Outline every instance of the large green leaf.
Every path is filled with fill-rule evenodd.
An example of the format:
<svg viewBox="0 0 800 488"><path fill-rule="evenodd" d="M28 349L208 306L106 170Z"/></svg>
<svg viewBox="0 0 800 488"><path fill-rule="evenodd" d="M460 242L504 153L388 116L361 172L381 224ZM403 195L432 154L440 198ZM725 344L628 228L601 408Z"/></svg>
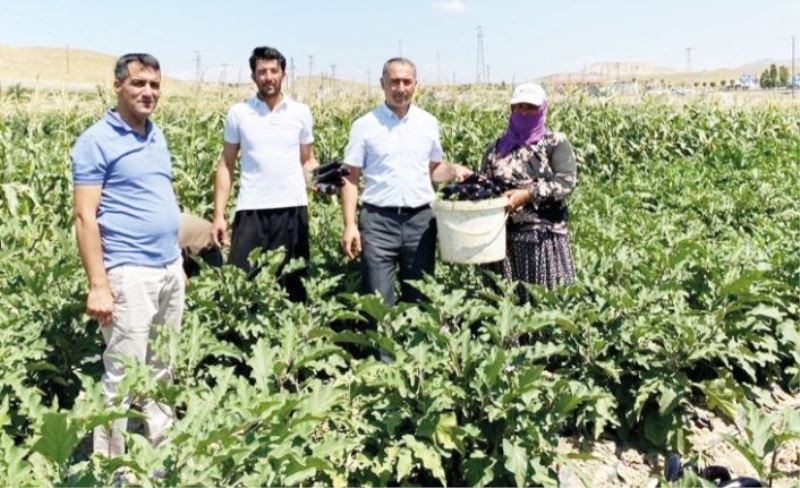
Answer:
<svg viewBox="0 0 800 488"><path fill-rule="evenodd" d="M398 482L402 482L411 472L413 468L412 454L410 450L401 447L397 460L396 474Z"/></svg>
<svg viewBox="0 0 800 488"><path fill-rule="evenodd" d="M445 449L452 450L456 450L462 453L464 452L464 445L461 439L463 435L458 428L456 415L452 412L440 414L435 430L435 435L437 440Z"/></svg>
<svg viewBox="0 0 800 488"><path fill-rule="evenodd" d="M525 449L521 446L504 438L502 445L503 445L504 467L513 474L516 483L518 487L526 486L526 481L529 467L528 462L528 456Z"/></svg>
<svg viewBox="0 0 800 488"><path fill-rule="evenodd" d="M43 415L43 423L40 432L40 437L32 447L32 451L40 453L47 459L60 466L64 464L69 458L77 445L79 440L77 428L71 423L68 412L50 412Z"/></svg>
<svg viewBox="0 0 800 488"><path fill-rule="evenodd" d="M415 457L421 461L424 468L431 472L431 474L441 482L443 486L447 486L447 479L442 464L440 454L431 446L427 445L422 442L417 440L410 436L404 436L402 440L409 446L413 452Z"/></svg>
<svg viewBox="0 0 800 488"><path fill-rule="evenodd" d="M494 468L496 461L494 458L488 457L480 453L474 453L464 462L464 474L466 483L471 486L484 486L492 484L494 477Z"/></svg>

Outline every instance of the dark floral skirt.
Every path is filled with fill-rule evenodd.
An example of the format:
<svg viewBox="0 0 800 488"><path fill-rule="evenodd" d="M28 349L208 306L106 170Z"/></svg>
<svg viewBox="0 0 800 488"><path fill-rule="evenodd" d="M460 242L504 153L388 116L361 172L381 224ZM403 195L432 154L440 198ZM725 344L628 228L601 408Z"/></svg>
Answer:
<svg viewBox="0 0 800 488"><path fill-rule="evenodd" d="M488 265L489 269L501 275L507 280L540 284L552 289L560 285L573 283L574 279L573 261L568 234L559 234L544 230L532 230L512 230L507 233L507 246L505 259ZM522 286L518 292L524 301L527 296Z"/></svg>

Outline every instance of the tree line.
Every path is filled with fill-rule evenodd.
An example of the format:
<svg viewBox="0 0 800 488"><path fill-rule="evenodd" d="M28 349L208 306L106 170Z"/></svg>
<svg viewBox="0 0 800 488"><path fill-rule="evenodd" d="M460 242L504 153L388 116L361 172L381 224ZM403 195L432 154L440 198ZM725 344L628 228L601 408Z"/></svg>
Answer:
<svg viewBox="0 0 800 488"><path fill-rule="evenodd" d="M765 69L762 73L759 79L759 83L762 88L771 88L784 87L789 85L791 76L789 69L783 65L777 68L776 64L771 64L769 68Z"/></svg>

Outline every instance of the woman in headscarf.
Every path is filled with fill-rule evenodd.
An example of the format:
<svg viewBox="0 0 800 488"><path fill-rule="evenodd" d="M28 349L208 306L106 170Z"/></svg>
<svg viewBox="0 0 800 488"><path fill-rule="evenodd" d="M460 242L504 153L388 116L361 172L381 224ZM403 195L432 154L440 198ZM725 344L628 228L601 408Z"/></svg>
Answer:
<svg viewBox="0 0 800 488"><path fill-rule="evenodd" d="M516 87L510 100L511 112L507 129L486 151L480 174L510 188L505 194L508 199L507 248L505 259L490 266L494 271L513 281L542 284L551 289L559 285L573 283L574 271L567 224L567 197L571 194L577 183L577 166L572 147L563 134L548 130L546 123L547 105L545 92L539 84L527 83ZM523 301L528 297L521 286L517 291Z"/></svg>

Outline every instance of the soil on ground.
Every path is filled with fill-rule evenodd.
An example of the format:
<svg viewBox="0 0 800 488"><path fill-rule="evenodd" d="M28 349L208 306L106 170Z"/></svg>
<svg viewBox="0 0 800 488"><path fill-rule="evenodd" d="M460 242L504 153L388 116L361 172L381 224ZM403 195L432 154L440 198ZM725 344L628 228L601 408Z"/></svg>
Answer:
<svg viewBox="0 0 800 488"><path fill-rule="evenodd" d="M579 454L590 458L585 460L576 460L559 468L559 486L563 488L594 487L615 487L624 486L653 488L658 486L664 475L665 454L645 454L635 449L618 445L612 441L603 439L587 444L574 438L565 438L559 443L558 451L563 454ZM684 462L698 457L700 466L716 465L726 467L734 478L743 476L758 478L757 472L739 452L723 438L723 433L735 436L741 435L734 424L726 422L712 413L698 408L694 416L700 420L694 422L689 440L693 451L683 457ZM779 447L775 465L782 477L774 480L772 486L776 488L800 487L800 441L790 441ZM790 395L779 389L773 389L771 395L775 404L765 409L769 414L789 408L800 410L800 394Z"/></svg>

